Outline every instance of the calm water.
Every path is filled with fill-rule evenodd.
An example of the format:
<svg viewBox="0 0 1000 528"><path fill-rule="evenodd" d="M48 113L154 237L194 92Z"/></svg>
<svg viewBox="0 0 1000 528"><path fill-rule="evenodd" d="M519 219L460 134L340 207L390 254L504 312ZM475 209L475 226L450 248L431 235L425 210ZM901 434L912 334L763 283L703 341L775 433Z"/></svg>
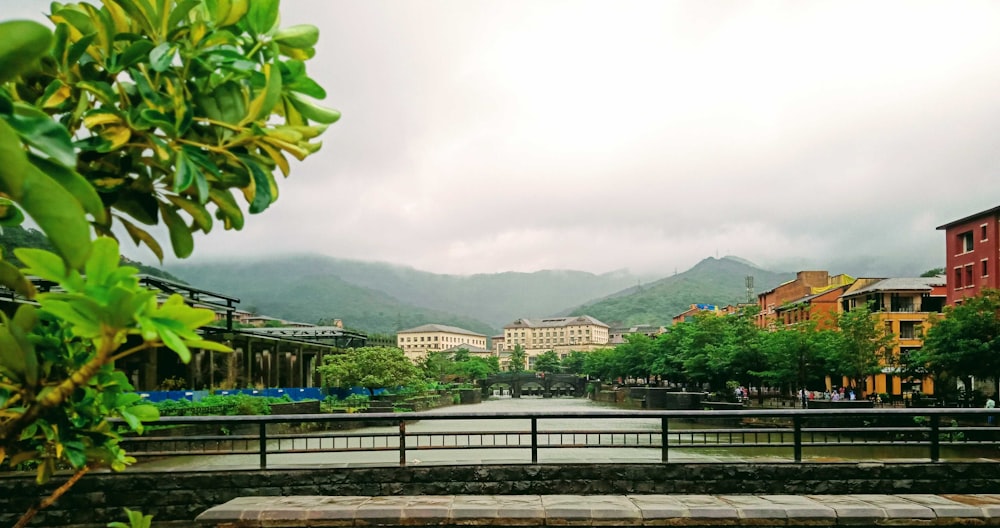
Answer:
<svg viewBox="0 0 1000 528"><path fill-rule="evenodd" d="M473 420L421 420L407 423L407 465L450 464L530 463L530 420L477 419ZM539 463L618 462L659 462L661 454L659 443L659 419L546 419L538 421L540 443L561 441L575 444L596 443L599 431L601 442L634 447L610 449L606 447L539 449ZM584 399L501 398L488 400L479 404L446 407L435 411L441 413L481 412L485 413L594 411L614 408ZM268 467L330 467L399 464L399 451L393 450L376 452L268 454ZM756 448L698 448L670 448L669 457L670 462L717 462L753 459L759 461L792 459L792 447ZM849 459L858 460L897 459L902 458L925 459L929 456L926 448L873 446L804 448L804 457L815 461ZM180 457L140 463L141 470L221 469L258 467L258 455L227 455L219 456ZM354 444L396 447L397 426L359 428L344 434L372 434L385 433L394 436L388 440L354 439ZM686 424L675 420L670 422L670 432L711 428L703 424ZM488 431L494 434L470 439L454 434L463 431ZM693 434L681 436L681 444L697 444L703 440L702 435ZM962 454L942 449L942 458L961 458ZM441 447L472 444L476 449L441 449ZM286 439L280 447L286 450L293 446ZM412 449L417 445L435 447L427 450ZM300 439L294 448L308 447ZM420 413L413 413L412 418L419 419ZM271 450L279 447L272 441ZM513 449L504 446L525 446ZM674 436L670 445L676 447Z"/></svg>

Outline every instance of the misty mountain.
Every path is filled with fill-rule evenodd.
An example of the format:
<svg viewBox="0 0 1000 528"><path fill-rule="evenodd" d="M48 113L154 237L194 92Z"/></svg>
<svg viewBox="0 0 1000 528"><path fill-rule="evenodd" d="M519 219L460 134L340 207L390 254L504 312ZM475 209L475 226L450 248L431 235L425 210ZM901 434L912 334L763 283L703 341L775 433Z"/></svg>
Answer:
<svg viewBox="0 0 1000 528"><path fill-rule="evenodd" d="M612 326L642 324L669 325L672 317L685 311L693 304L712 304L722 306L747 302L746 276L753 276L753 293L752 302L756 302L756 293L769 290L784 282L794 279L795 273L778 273L760 269L750 262L737 257L724 257L720 259L710 257L703 260L687 271L647 284L636 286L569 310L567 315L590 315Z"/></svg>
<svg viewBox="0 0 1000 528"><path fill-rule="evenodd" d="M171 267L172 271L195 286L239 297L243 309L253 308L259 313L286 319L313 323L320 319L340 318L348 326L369 332L388 333L426 323L437 323L457 326L490 335L518 317L543 316L608 295L640 281L639 277L623 271L598 275L579 271L542 271L531 273L512 272L464 276L436 274L389 264L345 260L316 255L304 255L235 262L182 263Z"/></svg>

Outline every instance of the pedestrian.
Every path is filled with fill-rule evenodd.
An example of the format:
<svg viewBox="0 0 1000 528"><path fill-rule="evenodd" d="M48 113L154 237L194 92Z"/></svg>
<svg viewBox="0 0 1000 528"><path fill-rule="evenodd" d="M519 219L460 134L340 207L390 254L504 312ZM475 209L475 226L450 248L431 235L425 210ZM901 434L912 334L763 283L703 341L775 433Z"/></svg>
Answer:
<svg viewBox="0 0 1000 528"><path fill-rule="evenodd" d="M994 409L996 405L994 398L993 400L993 395L989 395L986 400L985 407L987 409ZM994 420L994 416L990 413L987 417L987 421L988 425L992 425Z"/></svg>

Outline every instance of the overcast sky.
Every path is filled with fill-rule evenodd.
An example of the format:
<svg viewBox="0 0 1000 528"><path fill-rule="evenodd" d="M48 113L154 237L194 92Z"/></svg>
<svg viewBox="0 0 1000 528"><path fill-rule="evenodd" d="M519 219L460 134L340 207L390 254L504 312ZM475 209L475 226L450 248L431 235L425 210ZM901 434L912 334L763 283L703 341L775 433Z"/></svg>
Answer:
<svg viewBox="0 0 1000 528"><path fill-rule="evenodd" d="M1000 2L944 1L746 1L348 0L287 0L282 4L283 24L313 23L321 29L320 44L307 69L330 93L325 103L342 111L343 119L326 131L322 151L294 167L277 203L238 232L215 231L196 240L195 259L315 252L342 258L392 262L442 274L569 269L602 272L620 269L663 275L685 270L707 256L736 255L780 272L807 268L866 275L914 274L944 264L944 235L936 226L1000 204ZM48 2L4 2L4 18L45 11ZM129 250L130 256L153 262L150 252Z"/></svg>

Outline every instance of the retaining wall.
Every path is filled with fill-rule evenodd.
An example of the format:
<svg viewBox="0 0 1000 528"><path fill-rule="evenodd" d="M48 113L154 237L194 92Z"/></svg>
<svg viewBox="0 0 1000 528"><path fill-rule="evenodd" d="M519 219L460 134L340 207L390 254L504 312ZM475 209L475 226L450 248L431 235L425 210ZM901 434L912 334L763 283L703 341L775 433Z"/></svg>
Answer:
<svg viewBox="0 0 1000 528"><path fill-rule="evenodd" d="M104 527L108 521L124 519L122 508L127 507L155 515L156 527L191 526L196 516L207 509L240 496L343 495L385 496L390 495L659 494L716 494L977 493L994 493L1000 489L1000 473L996 462L967 462L959 463L835 463L805 464L783 463L639 464L570 464L394 467L378 468L321 468L288 470L203 472L88 474L57 503L40 514L30 526L88 528ZM37 488L30 476L0 476L0 526L9 526L40 495L63 483L58 477L43 488Z"/></svg>

